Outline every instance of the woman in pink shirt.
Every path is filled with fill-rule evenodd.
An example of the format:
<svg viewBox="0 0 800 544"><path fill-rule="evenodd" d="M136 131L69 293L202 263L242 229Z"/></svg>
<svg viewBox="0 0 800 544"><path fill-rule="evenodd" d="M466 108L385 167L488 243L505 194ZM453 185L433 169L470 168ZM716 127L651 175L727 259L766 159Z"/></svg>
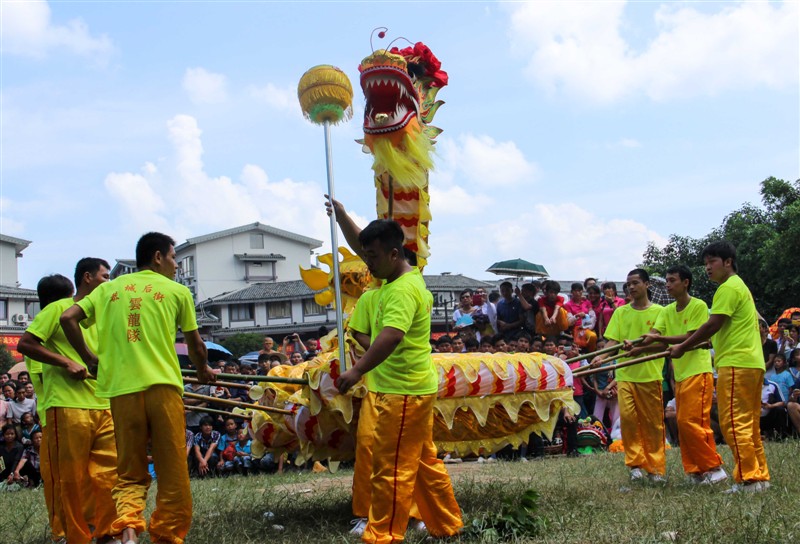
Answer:
<svg viewBox="0 0 800 544"><path fill-rule="evenodd" d="M614 312L617 308L626 304L624 299L620 298L617 294L616 284L613 282L606 282L602 284L603 297L600 304L599 327L600 336L603 336L607 326Z"/></svg>

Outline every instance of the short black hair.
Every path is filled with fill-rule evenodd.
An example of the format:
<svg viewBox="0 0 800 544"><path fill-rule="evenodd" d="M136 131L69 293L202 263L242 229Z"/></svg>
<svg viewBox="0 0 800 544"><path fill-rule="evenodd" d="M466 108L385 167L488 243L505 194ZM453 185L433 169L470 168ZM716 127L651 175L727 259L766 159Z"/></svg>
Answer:
<svg viewBox="0 0 800 544"><path fill-rule="evenodd" d="M505 338L503 334L498 334L493 337L492 338L492 345L495 346L501 341L505 342Z"/></svg>
<svg viewBox="0 0 800 544"><path fill-rule="evenodd" d="M704 248L701 254L701 258L704 259L707 257L716 257L721 259L724 261L730 259L732 263L732 268L736 273L738 270L736 259L737 254L735 246L726 240L720 240L718 241L712 242Z"/></svg>
<svg viewBox="0 0 800 544"><path fill-rule="evenodd" d="M149 267L152 263L156 252L161 252L165 257L169 251L170 247L176 245L175 241L169 236L165 234L157 232L150 232L143 235L136 244L136 262L137 268Z"/></svg>
<svg viewBox="0 0 800 544"><path fill-rule="evenodd" d="M260 353L258 356L257 363L268 362L271 354L267 353Z"/></svg>
<svg viewBox="0 0 800 544"><path fill-rule="evenodd" d="M583 284L583 288L588 288L588 285L587 285L590 281L597 282L597 279L592 277L588 277L584 280Z"/></svg>
<svg viewBox="0 0 800 544"><path fill-rule="evenodd" d="M40 279L37 285L37 292L40 304L40 308L44 308L51 303L74 295L74 287L71 281L66 277L60 274L51 274Z"/></svg>
<svg viewBox="0 0 800 544"><path fill-rule="evenodd" d="M589 285L586 289L588 294L589 293L593 293L600 294L601 292L601 288L596 284L591 284L593 285Z"/></svg>
<svg viewBox="0 0 800 544"><path fill-rule="evenodd" d="M666 270L666 274L677 274L681 281L688 280L688 289L691 289L692 284L693 280L693 275L691 271L687 266L681 264L671 266Z"/></svg>
<svg viewBox="0 0 800 544"><path fill-rule="evenodd" d="M571 291L573 291L578 290L583 291L584 287L584 285L578 282L575 282L571 284Z"/></svg>
<svg viewBox="0 0 800 544"><path fill-rule="evenodd" d="M516 338L519 339L523 338L527 339L529 343L533 340L529 332L523 330L518 334L517 334Z"/></svg>
<svg viewBox="0 0 800 544"><path fill-rule="evenodd" d="M385 219L376 219L367 225L359 234L359 241L363 247L371 244L377 240L385 252L389 252L395 248L405 259L405 254L403 246L404 236L401 226L396 221Z"/></svg>
<svg viewBox="0 0 800 544"><path fill-rule="evenodd" d="M19 433L17 430L16 426L13 424L9 423L2 426L0 430L0 434L4 435L8 430L13 430L15 433L16 440L19 441Z"/></svg>
<svg viewBox="0 0 800 544"><path fill-rule="evenodd" d="M548 280L544 282L542 290L546 293L551 293L555 292L556 294L560 292L561 288L560 283L554 280Z"/></svg>
<svg viewBox="0 0 800 544"><path fill-rule="evenodd" d="M464 341L465 347L466 348L476 348L480 345L478 341L474 337L470 337Z"/></svg>
<svg viewBox="0 0 800 544"><path fill-rule="evenodd" d="M644 282L649 282L650 278L649 277L649 273L645 270L641 268L637 268L632 270L626 275L629 276L636 275Z"/></svg>
<svg viewBox="0 0 800 544"><path fill-rule="evenodd" d="M443 335L438 339L436 343L438 347L439 346L445 344L452 344L452 338L448 335Z"/></svg>
<svg viewBox="0 0 800 544"><path fill-rule="evenodd" d="M19 382L19 380L23 375L27 376L30 381L30 373L27 371L20 371L17 375L17 379Z"/></svg>
<svg viewBox="0 0 800 544"><path fill-rule="evenodd" d="M499 287L502 289L503 287L507 287L512 288L513 286L511 282L509 281L503 281L500 285Z"/></svg>
<svg viewBox="0 0 800 544"><path fill-rule="evenodd" d="M87 272L94 275L100 268L102 266L110 271L111 268L108 262L100 258L90 257L86 257L81 259L77 262L74 274L74 280L76 288L82 283L83 277Z"/></svg>
<svg viewBox="0 0 800 544"><path fill-rule="evenodd" d="M203 416L199 421L199 426L201 427L205 425L209 425L213 428L214 421L213 420L210 416Z"/></svg>

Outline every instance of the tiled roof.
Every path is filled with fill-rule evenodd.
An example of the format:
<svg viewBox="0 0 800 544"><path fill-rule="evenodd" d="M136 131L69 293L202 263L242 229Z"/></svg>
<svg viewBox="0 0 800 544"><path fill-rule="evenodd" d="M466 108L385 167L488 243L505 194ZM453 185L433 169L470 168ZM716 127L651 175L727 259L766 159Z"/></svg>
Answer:
<svg viewBox="0 0 800 544"><path fill-rule="evenodd" d="M445 275L425 275L423 276L428 289L432 291L453 290L452 291L469 288L474 289L480 287L486 288L493 287L493 284L464 276L460 274L447 274Z"/></svg>
<svg viewBox="0 0 800 544"><path fill-rule="evenodd" d="M196 237L188 238L186 242L176 247L177 252L192 245L228 236L251 231L259 231L276 236L285 238L308 245L313 249L318 248L322 246L322 241L294 233L257 222Z"/></svg>
<svg viewBox="0 0 800 544"><path fill-rule="evenodd" d="M242 303L268 301L287 300L302 298L311 298L316 292L311 290L303 281L299 280L268 283L255 283L245 288L239 290L213 297L203 302L204 305L212 305L232 303Z"/></svg>
<svg viewBox="0 0 800 544"><path fill-rule="evenodd" d="M0 286L0 297L5 298L21 299L38 300L38 296L37 291L34 290L8 286Z"/></svg>

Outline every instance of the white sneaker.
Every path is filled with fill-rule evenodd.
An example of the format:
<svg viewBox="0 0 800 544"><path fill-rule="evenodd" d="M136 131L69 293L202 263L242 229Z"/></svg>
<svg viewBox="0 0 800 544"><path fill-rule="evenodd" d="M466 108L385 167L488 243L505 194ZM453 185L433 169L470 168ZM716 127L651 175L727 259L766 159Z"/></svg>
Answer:
<svg viewBox="0 0 800 544"><path fill-rule="evenodd" d="M462 463L462 459L457 457L453 457L448 452L443 459L444 464L453 464Z"/></svg>
<svg viewBox="0 0 800 544"><path fill-rule="evenodd" d="M757 481L740 484L734 484L728 489L722 492L725 494L733 494L742 492L749 493L754 493L761 492L765 491L766 487L762 486L762 482Z"/></svg>
<svg viewBox="0 0 800 544"><path fill-rule="evenodd" d="M712 485L717 483L722 482L728 479L728 475L725 470L721 467L717 467L717 468L707 472L702 475L702 480L700 483L703 485Z"/></svg>
<svg viewBox="0 0 800 544"><path fill-rule="evenodd" d="M667 478L663 475L658 474L648 473L647 477L650 482L654 484L666 484L667 482Z"/></svg>
<svg viewBox="0 0 800 544"><path fill-rule="evenodd" d="M636 481L640 480L644 478L644 474L642 470L638 468L634 468L630 470L630 480L632 481Z"/></svg>
<svg viewBox="0 0 800 544"><path fill-rule="evenodd" d="M425 521L419 520L411 519L409 525L411 529L416 531L423 532L427 532L427 528L425 523L423 522Z"/></svg>
<svg viewBox="0 0 800 544"><path fill-rule="evenodd" d="M355 518L349 523L354 526L350 529L349 534L356 536L362 536L366 527L369 518Z"/></svg>

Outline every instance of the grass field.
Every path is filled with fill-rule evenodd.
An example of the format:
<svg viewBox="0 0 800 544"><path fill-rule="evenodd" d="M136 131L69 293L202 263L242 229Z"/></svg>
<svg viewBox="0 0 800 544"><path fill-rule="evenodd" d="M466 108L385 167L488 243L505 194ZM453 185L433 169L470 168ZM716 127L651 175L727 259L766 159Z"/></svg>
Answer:
<svg viewBox="0 0 800 544"><path fill-rule="evenodd" d="M604 454L578 458L554 457L528 463L464 464L451 466L456 495L467 523L498 513L504 499L515 501L528 489L534 489L540 494L538 515L546 521L546 529L539 537L525 536L502 540L517 542L587 543L787 543L800 541L800 441L766 444L773 486L766 493L725 495L719 492L726 487L699 488L684 481L678 450L668 451L668 484L664 487L630 484L621 454ZM193 525L186 542L193 544L237 544L270 542L307 543L358 542L347 536L350 517L350 471L344 469L336 474L289 473L281 476L270 475L192 481L194 508ZM0 494L0 543L38 544L46 541L46 517L41 490ZM489 541L488 534L453 540L457 542ZM426 535L409 531L408 542L423 542ZM729 448L719 448L728 468L732 462Z"/></svg>

